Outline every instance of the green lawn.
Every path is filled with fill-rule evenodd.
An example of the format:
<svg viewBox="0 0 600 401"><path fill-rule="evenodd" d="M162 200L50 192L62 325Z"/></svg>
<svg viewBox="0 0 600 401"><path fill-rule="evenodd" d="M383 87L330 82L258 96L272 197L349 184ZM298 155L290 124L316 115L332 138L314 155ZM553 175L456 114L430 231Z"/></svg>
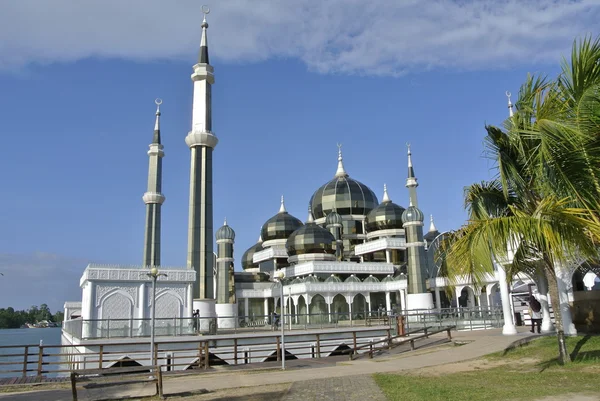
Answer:
<svg viewBox="0 0 600 401"><path fill-rule="evenodd" d="M598 378L600 374L600 337L581 337L568 338L568 349L573 352L574 363L563 368L556 363L557 348L556 337L545 337L513 350L488 356L486 360L492 365L505 362L502 366L487 369L436 376L426 376L386 374L375 374L375 380L390 400L425 400L429 401L438 400L528 400L546 396L573 393L597 394L599 390Z"/></svg>

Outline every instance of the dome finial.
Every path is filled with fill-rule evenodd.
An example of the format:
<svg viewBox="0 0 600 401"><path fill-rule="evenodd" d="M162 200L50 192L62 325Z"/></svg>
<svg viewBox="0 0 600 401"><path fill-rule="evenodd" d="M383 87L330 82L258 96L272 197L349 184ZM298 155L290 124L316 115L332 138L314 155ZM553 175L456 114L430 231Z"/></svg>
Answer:
<svg viewBox="0 0 600 401"><path fill-rule="evenodd" d="M285 213L287 212L285 206L284 201L284 197L282 194L281 199L281 203L279 211L279 213Z"/></svg>
<svg viewBox="0 0 600 401"><path fill-rule="evenodd" d="M387 186L388 185L384 184L384 193L382 201L382 203L387 203L391 202L391 198L390 200L387 190Z"/></svg>
<svg viewBox="0 0 600 401"><path fill-rule="evenodd" d="M507 91L505 93L508 99L508 105L509 113L509 117L513 117L514 113L513 112L513 105L511 101L511 92Z"/></svg>
<svg viewBox="0 0 600 401"><path fill-rule="evenodd" d="M306 223L308 224L310 223L314 223L314 217L313 219L312 209L310 205L309 204L308 211L308 215Z"/></svg>
<svg viewBox="0 0 600 401"><path fill-rule="evenodd" d="M338 148L338 165L335 177L347 177L348 175L344 169L342 153L341 147L342 149L342 144L339 143L337 144Z"/></svg>
<svg viewBox="0 0 600 401"><path fill-rule="evenodd" d="M225 216L224 220L224 224L222 225L227 226L227 219Z"/></svg>
<svg viewBox="0 0 600 401"><path fill-rule="evenodd" d="M434 223L434 218L432 214L430 216L430 225L429 230L430 232L434 232L438 230L437 229Z"/></svg>

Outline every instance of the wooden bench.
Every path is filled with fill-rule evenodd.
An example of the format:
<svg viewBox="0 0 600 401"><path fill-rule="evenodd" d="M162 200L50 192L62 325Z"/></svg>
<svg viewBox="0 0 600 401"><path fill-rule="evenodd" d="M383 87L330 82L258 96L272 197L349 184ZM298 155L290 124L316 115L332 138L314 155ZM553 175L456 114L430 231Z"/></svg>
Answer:
<svg viewBox="0 0 600 401"><path fill-rule="evenodd" d="M115 367L99 369L84 369L71 372L70 377L73 401L77 401L77 383L86 382L85 388L96 388L108 386L136 384L141 383L156 383L156 393L160 398L164 398L163 393L162 373L159 366L134 366L132 367Z"/></svg>

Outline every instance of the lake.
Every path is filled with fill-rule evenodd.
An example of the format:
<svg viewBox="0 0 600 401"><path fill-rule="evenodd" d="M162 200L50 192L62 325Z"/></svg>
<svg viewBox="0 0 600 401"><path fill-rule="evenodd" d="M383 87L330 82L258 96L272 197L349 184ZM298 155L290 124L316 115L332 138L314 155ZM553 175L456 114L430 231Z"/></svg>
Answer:
<svg viewBox="0 0 600 401"><path fill-rule="evenodd" d="M0 346L5 345L38 345L41 339L44 345L61 345L61 327L57 328L19 329L0 329Z"/></svg>
<svg viewBox="0 0 600 401"><path fill-rule="evenodd" d="M21 345L39 345L41 340L44 346L57 345L61 345L61 328L49 328L27 329L0 329L0 346ZM21 375L17 372L6 373L7 370L20 370L23 366L23 356L5 356L11 354L23 354L24 348L0 348L0 362L15 362L15 364L10 364L0 365L0 377L12 377ZM28 369L30 370L27 375L34 375L37 367L34 361L37 361L37 355L31 355L29 360ZM59 360L57 356L44 357L44 361L50 361L55 362ZM37 347L28 349L30 354L36 354L38 351ZM54 353L60 352L60 348L55 348L50 351ZM51 377L57 374L48 372L44 375ZM58 365L52 365L52 368L57 369Z"/></svg>

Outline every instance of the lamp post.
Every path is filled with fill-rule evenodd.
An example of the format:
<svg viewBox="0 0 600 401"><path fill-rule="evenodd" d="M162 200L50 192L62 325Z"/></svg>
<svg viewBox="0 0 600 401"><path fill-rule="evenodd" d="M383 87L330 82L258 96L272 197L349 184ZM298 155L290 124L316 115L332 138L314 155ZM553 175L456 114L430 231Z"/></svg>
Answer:
<svg viewBox="0 0 600 401"><path fill-rule="evenodd" d="M151 319L151 335L150 348L151 362L151 366L156 366L156 361L154 349L155 337L155 319L156 287L156 282L159 276L163 276L166 277L167 275L163 273L159 273L158 269L156 267L152 267L147 275L152 279L152 288Z"/></svg>
<svg viewBox="0 0 600 401"><path fill-rule="evenodd" d="M284 294L284 287L283 280L285 275L283 271L279 270L274 277L274 281L279 283L280 291L280 312L281 342L281 357L282 367L281 365L282 370L285 370L285 317Z"/></svg>

